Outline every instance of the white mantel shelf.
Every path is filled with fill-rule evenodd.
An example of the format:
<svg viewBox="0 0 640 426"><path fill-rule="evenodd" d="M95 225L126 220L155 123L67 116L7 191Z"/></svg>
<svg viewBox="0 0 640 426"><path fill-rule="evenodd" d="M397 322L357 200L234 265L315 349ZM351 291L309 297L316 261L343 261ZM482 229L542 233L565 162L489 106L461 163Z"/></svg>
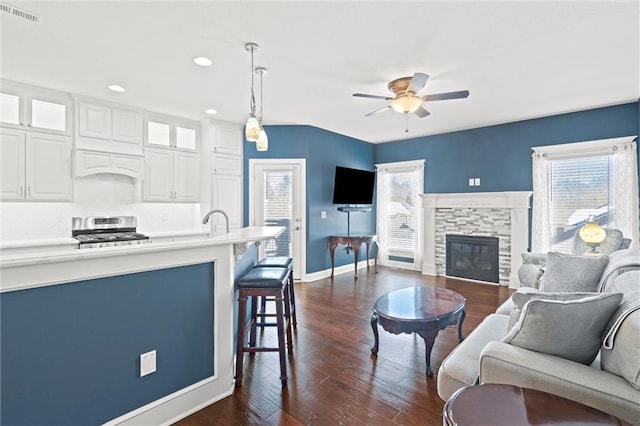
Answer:
<svg viewBox="0 0 640 426"><path fill-rule="evenodd" d="M424 275L438 276L436 261L436 209L448 208L499 209L510 209L511 225L511 245L510 256L511 272L509 276L509 287L514 288L519 287L519 281L517 277L517 271L521 263L521 258L520 254L526 251L528 244L529 217L528 212L532 191L510 191L508 192L483 192L455 193L421 194L424 223L424 252L422 270Z"/></svg>
<svg viewBox="0 0 640 426"><path fill-rule="evenodd" d="M423 201L423 208L450 208L454 207L469 208L529 208L529 199L532 195L532 191L512 191L510 192L486 192L464 193L421 194Z"/></svg>

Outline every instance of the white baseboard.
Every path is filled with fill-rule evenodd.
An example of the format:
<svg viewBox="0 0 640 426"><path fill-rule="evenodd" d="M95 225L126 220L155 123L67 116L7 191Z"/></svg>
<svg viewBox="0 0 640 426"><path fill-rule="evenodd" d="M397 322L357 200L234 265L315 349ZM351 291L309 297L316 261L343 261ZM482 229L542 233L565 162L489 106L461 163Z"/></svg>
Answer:
<svg viewBox="0 0 640 426"><path fill-rule="evenodd" d="M221 381L216 377L211 377L194 384L164 397L114 419L104 424L104 426L129 425L170 425L190 415L199 410L232 394L234 385L232 381L227 390L221 393L220 392ZM212 398L211 395L217 395Z"/></svg>
<svg viewBox="0 0 640 426"><path fill-rule="evenodd" d="M302 281L314 281L331 277L331 269L327 269L325 270L319 271L305 275ZM353 262L342 266L335 267L334 271L334 275L338 275L348 273L354 274L354 267ZM358 262L358 271L362 268L366 269L367 261L363 260ZM373 259L369 259L371 269L374 267L374 263Z"/></svg>

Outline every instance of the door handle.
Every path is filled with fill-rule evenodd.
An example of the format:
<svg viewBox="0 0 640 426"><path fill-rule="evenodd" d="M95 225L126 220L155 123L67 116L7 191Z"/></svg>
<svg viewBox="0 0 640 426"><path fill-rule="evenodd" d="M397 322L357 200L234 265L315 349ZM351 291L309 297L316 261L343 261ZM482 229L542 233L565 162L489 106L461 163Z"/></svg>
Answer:
<svg viewBox="0 0 640 426"><path fill-rule="evenodd" d="M296 230L300 230L300 226L296 226L295 229Z"/></svg>

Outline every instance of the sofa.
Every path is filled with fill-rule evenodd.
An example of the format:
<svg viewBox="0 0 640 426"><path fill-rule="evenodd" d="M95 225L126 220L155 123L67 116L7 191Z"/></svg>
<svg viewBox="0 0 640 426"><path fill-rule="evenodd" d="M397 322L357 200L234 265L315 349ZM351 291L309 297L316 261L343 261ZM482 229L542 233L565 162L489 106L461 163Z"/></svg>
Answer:
<svg viewBox="0 0 640 426"><path fill-rule="evenodd" d="M535 389L564 397L611 414L631 424L640 424L640 249L622 249L605 256L584 256L549 253L544 278L540 280L541 288L520 288L492 314L486 317L443 361L438 371L437 386L439 396L445 401L460 388L481 383L500 383Z"/></svg>
<svg viewBox="0 0 640 426"><path fill-rule="evenodd" d="M539 280L544 272L547 255L546 253L523 253L522 256L523 263L518 270L518 276L519 280L523 286L537 288ZM605 240L596 248L599 254L609 255L615 251L626 249L630 248L631 239L624 237L621 230L613 229L606 229L606 235ZM572 253L580 255L588 253L591 249L580 237L577 231L572 239Z"/></svg>

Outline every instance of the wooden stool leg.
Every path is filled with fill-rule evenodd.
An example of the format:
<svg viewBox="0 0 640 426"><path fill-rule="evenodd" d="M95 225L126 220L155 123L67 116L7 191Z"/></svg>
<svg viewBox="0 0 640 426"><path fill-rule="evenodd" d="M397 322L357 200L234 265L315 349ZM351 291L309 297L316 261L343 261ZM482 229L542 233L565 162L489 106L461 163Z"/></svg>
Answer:
<svg viewBox="0 0 640 426"><path fill-rule="evenodd" d="M296 313L295 296L294 283L293 268L290 273L289 280L290 292L291 312L293 324L293 328L297 330L297 318Z"/></svg>
<svg viewBox="0 0 640 426"><path fill-rule="evenodd" d="M249 347L256 347L257 318L257 306L259 301L257 296L251 296L251 325L249 341Z"/></svg>
<svg viewBox="0 0 640 426"><path fill-rule="evenodd" d="M244 345L245 336L246 308L246 299L247 301L246 293L242 290L240 290L240 294L238 300L238 325L237 329L236 368L235 386L237 387L241 385L243 374L243 367Z"/></svg>
<svg viewBox="0 0 640 426"><path fill-rule="evenodd" d="M285 322L287 341L287 348L289 353L293 352L292 351L292 342L291 319L290 296L289 285L288 284L284 286L284 301L283 299L285 318Z"/></svg>
<svg viewBox="0 0 640 426"><path fill-rule="evenodd" d="M287 385L287 381L286 364L284 326L285 319L283 311L283 295L281 290L276 297L276 304L277 326L280 361L281 377L280 375L281 382L283 387Z"/></svg>

